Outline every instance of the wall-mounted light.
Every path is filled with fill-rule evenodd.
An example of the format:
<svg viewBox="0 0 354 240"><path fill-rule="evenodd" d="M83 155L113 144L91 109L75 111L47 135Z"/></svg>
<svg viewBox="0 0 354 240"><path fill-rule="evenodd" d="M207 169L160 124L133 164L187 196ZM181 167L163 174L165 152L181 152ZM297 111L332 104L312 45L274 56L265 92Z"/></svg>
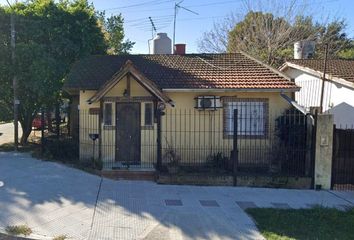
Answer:
<svg viewBox="0 0 354 240"><path fill-rule="evenodd" d="M166 106L163 102L159 102L157 106L157 109L161 111L165 110Z"/></svg>
<svg viewBox="0 0 354 240"><path fill-rule="evenodd" d="M128 92L126 88L123 93L124 98L125 97L128 97Z"/></svg>

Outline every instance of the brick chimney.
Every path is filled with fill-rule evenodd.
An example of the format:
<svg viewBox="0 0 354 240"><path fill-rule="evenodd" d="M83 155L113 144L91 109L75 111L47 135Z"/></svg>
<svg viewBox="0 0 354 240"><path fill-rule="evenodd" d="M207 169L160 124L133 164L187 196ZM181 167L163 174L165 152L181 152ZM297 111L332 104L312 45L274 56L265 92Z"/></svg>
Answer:
<svg viewBox="0 0 354 240"><path fill-rule="evenodd" d="M174 49L174 54L179 55L184 55L186 52L186 44L175 44Z"/></svg>

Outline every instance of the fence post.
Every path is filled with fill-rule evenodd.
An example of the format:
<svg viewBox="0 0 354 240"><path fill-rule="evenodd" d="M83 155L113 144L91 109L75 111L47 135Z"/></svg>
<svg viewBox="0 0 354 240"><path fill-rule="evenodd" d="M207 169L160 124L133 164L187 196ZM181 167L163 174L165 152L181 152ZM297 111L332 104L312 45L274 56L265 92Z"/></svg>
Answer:
<svg viewBox="0 0 354 240"><path fill-rule="evenodd" d="M45 154L44 153L44 136L45 122L44 111L42 107L41 112L41 126L40 124L41 128L41 155Z"/></svg>
<svg viewBox="0 0 354 240"><path fill-rule="evenodd" d="M327 114L322 114L317 116L316 132L315 153L315 169L314 180L316 189L321 188L326 189L330 189L331 185L332 164L333 150L333 115Z"/></svg>
<svg viewBox="0 0 354 240"><path fill-rule="evenodd" d="M162 162L162 151L161 134L161 118L163 114L162 110L158 109L157 110L157 165L156 167L159 172L161 170Z"/></svg>
<svg viewBox="0 0 354 240"><path fill-rule="evenodd" d="M56 129L56 135L57 139L59 139L60 133L60 125L61 121L60 116L60 108L59 103L56 103L55 108L55 113Z"/></svg>
<svg viewBox="0 0 354 240"><path fill-rule="evenodd" d="M313 137L312 137L315 132L314 131L315 125L316 127L315 122L312 122L311 115L307 115L305 116L306 120L305 124L306 128L306 151L305 170L305 176L311 176L312 174L311 168L312 164L311 164L313 159L312 158L312 141Z"/></svg>
<svg viewBox="0 0 354 240"><path fill-rule="evenodd" d="M234 123L233 128L233 155L232 153L233 159L233 174L234 186L238 185L237 184L237 176L238 158L238 148L237 144L238 140L237 132L238 128L238 109L234 109L233 116Z"/></svg>

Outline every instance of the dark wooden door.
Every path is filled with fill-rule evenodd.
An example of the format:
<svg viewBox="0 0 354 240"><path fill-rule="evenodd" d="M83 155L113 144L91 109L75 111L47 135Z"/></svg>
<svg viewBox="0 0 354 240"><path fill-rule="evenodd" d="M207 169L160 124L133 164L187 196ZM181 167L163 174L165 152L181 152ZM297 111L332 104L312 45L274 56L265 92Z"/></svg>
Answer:
<svg viewBox="0 0 354 240"><path fill-rule="evenodd" d="M116 160L124 164L140 164L140 138L141 140L140 131L140 103L117 103L116 108Z"/></svg>

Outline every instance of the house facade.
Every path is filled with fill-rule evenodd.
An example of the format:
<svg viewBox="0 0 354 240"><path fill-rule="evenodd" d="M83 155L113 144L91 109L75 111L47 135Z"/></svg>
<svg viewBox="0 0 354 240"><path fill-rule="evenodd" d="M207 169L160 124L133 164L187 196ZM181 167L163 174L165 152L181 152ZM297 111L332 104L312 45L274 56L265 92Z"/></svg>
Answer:
<svg viewBox="0 0 354 240"><path fill-rule="evenodd" d="M181 54L102 56L91 56L76 63L73 68L65 84L65 89L73 98L74 109L78 109L78 134L80 145L80 159L89 159L93 157L102 161L104 169L115 169L124 166L144 168L150 168L167 161L178 161L180 165L202 165L219 155L229 158L234 142L234 133L237 132L239 149L244 149L243 154L248 163L269 165L270 150L277 144L269 133L274 131L276 119L292 106L283 96L290 96L300 88L280 72L243 53L232 54ZM237 112L237 131L234 131L235 124L234 117ZM98 134L98 140L92 140L92 134ZM257 151L249 148L256 143Z"/></svg>
<svg viewBox="0 0 354 240"><path fill-rule="evenodd" d="M290 78L294 80L295 84L301 87L301 90L295 93L295 99L297 103L304 107L309 111L313 108L319 108L321 105L321 94L323 99L323 112L334 114L334 121L337 126L344 128L349 127L351 128L354 122L354 60L328 60L325 79L327 80L323 83L323 78L324 64L323 60L309 59L298 59L288 61L279 69ZM323 87L323 95L322 92L322 85Z"/></svg>

